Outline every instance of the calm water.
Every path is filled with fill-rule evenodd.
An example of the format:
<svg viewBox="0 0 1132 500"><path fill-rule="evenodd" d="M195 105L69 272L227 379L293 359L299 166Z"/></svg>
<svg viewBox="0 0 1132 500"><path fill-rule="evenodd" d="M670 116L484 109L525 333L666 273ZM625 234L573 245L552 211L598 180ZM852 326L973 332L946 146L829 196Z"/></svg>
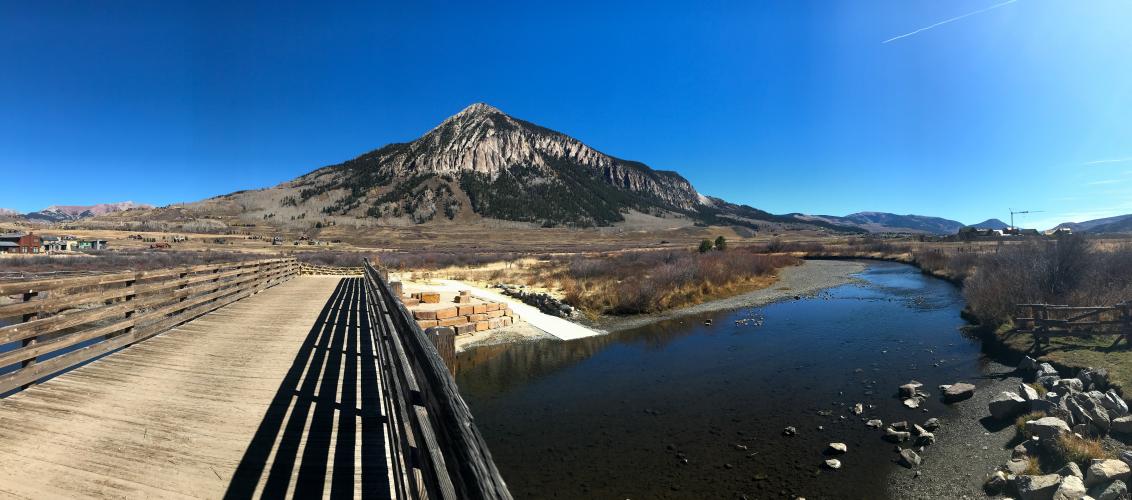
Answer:
<svg viewBox="0 0 1132 500"><path fill-rule="evenodd" d="M864 283L836 287L814 298L677 320L597 338L481 348L460 355L457 379L502 472L516 498L728 498L739 497L880 498L885 495L886 476L895 469L893 447L862 422L869 418L920 422L934 416L946 420L951 411L934 398L925 405L929 412L905 409L895 396L898 385L917 378L933 393L938 384L979 377L982 360L979 343L960 334L962 299L957 287L923 275L908 265L873 262L859 277ZM822 471L823 449L834 440L849 444L840 472ZM858 402L876 406L860 417L853 416L848 408ZM785 426L797 426L800 435L790 438L780 435Z"/></svg>

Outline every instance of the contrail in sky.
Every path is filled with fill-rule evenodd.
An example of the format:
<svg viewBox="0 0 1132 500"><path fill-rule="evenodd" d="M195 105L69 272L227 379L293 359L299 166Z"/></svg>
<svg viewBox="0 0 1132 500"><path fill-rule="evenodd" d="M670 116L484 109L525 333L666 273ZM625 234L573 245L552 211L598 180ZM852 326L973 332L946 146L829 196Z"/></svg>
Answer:
<svg viewBox="0 0 1132 500"><path fill-rule="evenodd" d="M979 10L978 10L938 22L920 29L885 40L881 44L886 44L904 38L932 29L942 25L957 21L971 16L979 14L1014 3L1019 0L1008 0Z"/></svg>
<svg viewBox="0 0 1132 500"><path fill-rule="evenodd" d="M1082 165L1095 165L1102 164L1117 163L1132 162L1132 156L1127 158L1121 158L1100 160L1087 162Z"/></svg>

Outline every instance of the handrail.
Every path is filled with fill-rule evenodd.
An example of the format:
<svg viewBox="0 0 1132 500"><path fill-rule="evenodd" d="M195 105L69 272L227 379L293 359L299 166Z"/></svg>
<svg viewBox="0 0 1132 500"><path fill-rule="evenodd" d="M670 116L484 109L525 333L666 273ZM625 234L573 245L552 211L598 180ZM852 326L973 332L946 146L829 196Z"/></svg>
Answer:
<svg viewBox="0 0 1132 500"><path fill-rule="evenodd" d="M0 327L0 344L20 342L18 346L0 354L0 370L10 370L0 376L0 394L27 387L47 377L158 334L228 304L290 279L298 274L298 264L293 258L234 262L92 276L0 283L0 296L18 295L21 301L0 305L0 318L18 318L18 323Z"/></svg>
<svg viewBox="0 0 1132 500"><path fill-rule="evenodd" d="M370 321L383 369L382 383L390 418L395 486L399 498L484 499L512 499L511 495L495 464L467 406L439 354L378 270L366 259L364 266Z"/></svg>
<svg viewBox="0 0 1132 500"><path fill-rule="evenodd" d="M304 263L300 263L300 274L305 275L323 275L346 276L360 276L364 275L364 268L360 266L356 267L327 266Z"/></svg>

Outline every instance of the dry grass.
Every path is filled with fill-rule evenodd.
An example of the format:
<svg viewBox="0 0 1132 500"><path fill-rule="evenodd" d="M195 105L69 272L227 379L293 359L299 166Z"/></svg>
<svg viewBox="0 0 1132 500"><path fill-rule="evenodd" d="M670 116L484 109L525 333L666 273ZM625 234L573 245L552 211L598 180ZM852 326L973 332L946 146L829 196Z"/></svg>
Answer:
<svg viewBox="0 0 1132 500"><path fill-rule="evenodd" d="M703 253L667 251L663 252L631 252L605 257L579 257L571 260L568 267L554 277L563 284L566 302L592 314L633 314L652 313L686 306L768 285L774 281L770 278L779 268L800 264L800 259L785 255L764 255L745 250L733 250Z"/></svg>
<svg viewBox="0 0 1132 500"><path fill-rule="evenodd" d="M1015 427L1017 435L1022 436L1028 439L1032 437L1026 430L1025 426L1027 422L1039 419L1048 416L1043 412L1032 412L1018 417L1015 422Z"/></svg>
<svg viewBox="0 0 1132 500"><path fill-rule="evenodd" d="M1112 459L1116 456L1105 448L1101 440L1097 439L1081 438L1074 435L1063 435L1058 440L1057 444L1051 451L1054 457L1063 465L1072 462L1077 464L1083 468L1087 468L1093 459Z"/></svg>

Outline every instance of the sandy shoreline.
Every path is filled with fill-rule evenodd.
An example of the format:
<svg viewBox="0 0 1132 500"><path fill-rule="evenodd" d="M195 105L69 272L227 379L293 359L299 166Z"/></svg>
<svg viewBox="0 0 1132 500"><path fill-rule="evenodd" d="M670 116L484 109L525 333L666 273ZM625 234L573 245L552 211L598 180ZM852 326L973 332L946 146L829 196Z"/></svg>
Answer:
<svg viewBox="0 0 1132 500"><path fill-rule="evenodd" d="M731 310L763 305L782 300L792 299L796 296L810 296L820 291L856 281L851 275L864 271L867 265L859 262L839 260L806 260L802 265L783 269L777 281L769 287L726 298L703 303L697 305L655 314L620 317L604 317L592 322L586 322L589 327L609 332L620 331L639 327L665 320L710 312Z"/></svg>
<svg viewBox="0 0 1132 500"><path fill-rule="evenodd" d="M769 287L731 297L712 301L685 308L655 314L626 317L604 317L594 321L578 322L586 326L600 331L604 334L643 326L665 320L709 312L731 310L764 305L781 300L791 299L797 296L810 296L822 290L854 282L853 274L863 271L867 265L859 262L839 260L807 260L802 265L783 269L777 281ZM457 338L456 347L458 353L476 347L492 345L550 340L557 339L522 320L514 325L489 332L488 334Z"/></svg>

